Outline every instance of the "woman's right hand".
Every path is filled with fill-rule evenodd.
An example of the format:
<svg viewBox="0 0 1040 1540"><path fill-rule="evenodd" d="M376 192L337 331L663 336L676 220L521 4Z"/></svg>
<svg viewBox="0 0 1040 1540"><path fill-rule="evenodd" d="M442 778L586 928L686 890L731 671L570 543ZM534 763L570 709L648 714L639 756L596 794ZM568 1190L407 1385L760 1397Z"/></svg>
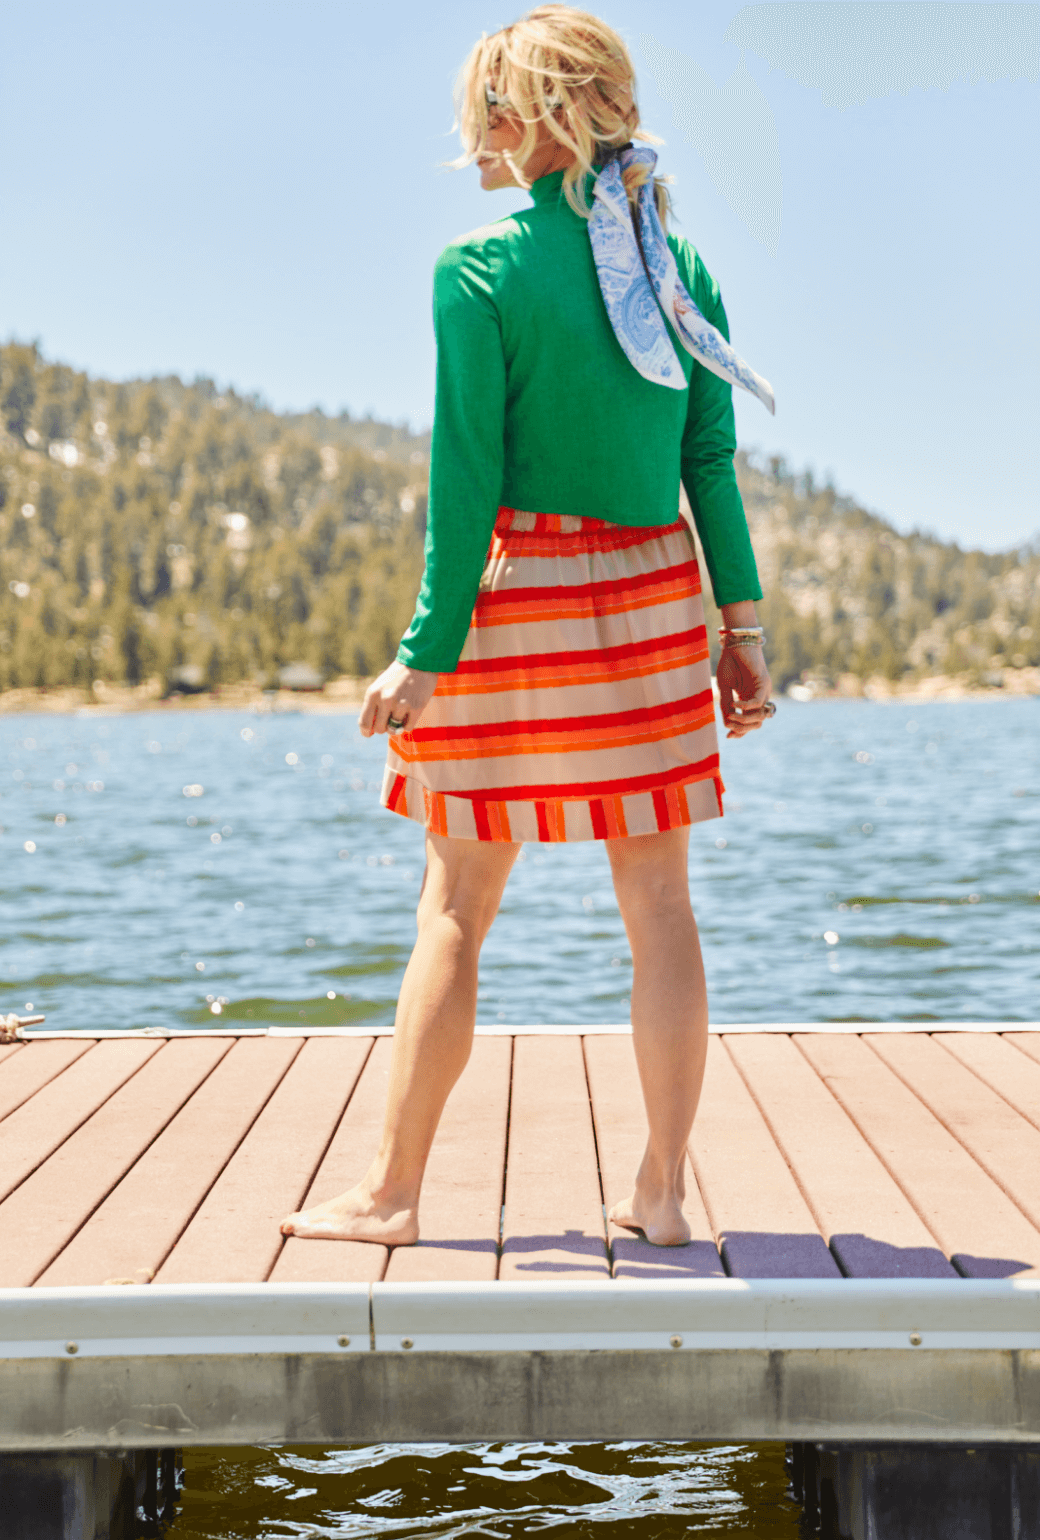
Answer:
<svg viewBox="0 0 1040 1540"><path fill-rule="evenodd" d="M740 737L760 727L766 718L764 709L771 695L771 682L762 647L724 646L716 672L722 717L729 738Z"/></svg>
<svg viewBox="0 0 1040 1540"><path fill-rule="evenodd" d="M396 660L368 686L359 720L359 728L363 736L368 737L376 733L412 730L417 726L425 708L436 689L438 674L410 668ZM392 729L389 724L391 717L401 725Z"/></svg>

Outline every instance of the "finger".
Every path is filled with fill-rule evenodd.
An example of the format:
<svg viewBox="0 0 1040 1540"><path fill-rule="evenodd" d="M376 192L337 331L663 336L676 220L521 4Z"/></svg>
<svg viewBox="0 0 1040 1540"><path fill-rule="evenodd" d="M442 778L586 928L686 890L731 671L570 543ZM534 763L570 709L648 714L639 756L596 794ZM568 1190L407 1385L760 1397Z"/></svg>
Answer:
<svg viewBox="0 0 1040 1540"><path fill-rule="evenodd" d="M719 702L721 714L724 721L728 721L733 714L734 696L733 689L727 675L716 673L716 680L719 687Z"/></svg>
<svg viewBox="0 0 1040 1540"><path fill-rule="evenodd" d="M724 714L724 720L729 724L739 724L763 709L763 704L756 701L754 697L747 698L734 693L729 711Z"/></svg>
<svg viewBox="0 0 1040 1540"><path fill-rule="evenodd" d="M735 707L731 715L725 719L727 725L731 730L728 736L740 737L751 731L761 727L766 719L766 702L761 702L741 700Z"/></svg>
<svg viewBox="0 0 1040 1540"><path fill-rule="evenodd" d="M735 716L729 725L738 730L741 735L747 732L752 731L762 726L766 718L761 708L750 710L746 707L739 716Z"/></svg>
<svg viewBox="0 0 1040 1540"><path fill-rule="evenodd" d="M371 687L366 691L359 719L359 729L363 736L368 737L372 735L376 709L376 702Z"/></svg>
<svg viewBox="0 0 1040 1540"><path fill-rule="evenodd" d="M750 681L753 685L753 693L749 700L747 705L762 706L767 701L771 692L771 679L764 665L749 671L751 677Z"/></svg>
<svg viewBox="0 0 1040 1540"><path fill-rule="evenodd" d="M372 730L377 734L388 733L388 721L393 712L393 703L381 696L377 703Z"/></svg>

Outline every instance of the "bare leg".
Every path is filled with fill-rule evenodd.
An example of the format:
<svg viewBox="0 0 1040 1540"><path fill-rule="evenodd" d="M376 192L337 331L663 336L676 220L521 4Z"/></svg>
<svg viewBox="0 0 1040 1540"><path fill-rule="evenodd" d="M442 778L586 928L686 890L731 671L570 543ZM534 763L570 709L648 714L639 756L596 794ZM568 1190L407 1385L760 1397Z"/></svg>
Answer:
<svg viewBox="0 0 1040 1540"><path fill-rule="evenodd" d="M418 1237L418 1202L425 1166L444 1104L470 1056L475 1021L479 951L497 911L511 867L521 847L518 843L484 842L427 834L427 868L418 909L418 939L405 972L396 1014L388 1103L381 1146L366 1176L356 1187L308 1211L287 1216L281 1233L308 1238L361 1240L398 1245L414 1244Z"/></svg>
<svg viewBox="0 0 1040 1540"><path fill-rule="evenodd" d="M631 1009L634 1045L649 1125L649 1136L632 1197L614 1206L609 1217L615 1224L643 1231L649 1241L664 1245L682 1245L691 1238L683 1213L686 1149L701 1089L707 1049L707 995L697 929L690 902L687 872L688 829L679 829L660 834L606 841L615 887L633 956L634 974Z"/></svg>

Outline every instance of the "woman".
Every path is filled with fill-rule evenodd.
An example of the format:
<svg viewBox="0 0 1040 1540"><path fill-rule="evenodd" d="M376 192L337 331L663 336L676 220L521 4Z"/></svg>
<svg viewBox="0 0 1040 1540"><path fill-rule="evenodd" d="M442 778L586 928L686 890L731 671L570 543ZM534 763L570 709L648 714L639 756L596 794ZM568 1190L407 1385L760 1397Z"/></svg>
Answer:
<svg viewBox="0 0 1040 1540"><path fill-rule="evenodd" d="M483 189L527 186L534 206L451 243L436 265L434 304L438 359L425 572L414 618L393 664L368 688L359 722L364 734L391 732L383 804L426 826L427 866L418 912L418 938L400 990L384 1141L366 1177L342 1196L284 1221L283 1234L401 1244L416 1242L421 1179L443 1105L469 1057L475 1021L479 953L523 840L604 839L633 958L632 1026L650 1136L631 1196L609 1216L663 1246L686 1243L683 1160L703 1078L708 1016L705 982L687 882L688 825L722 814L710 675L694 540L676 512L684 483L726 626L717 674L722 715L730 738L755 730L774 709L753 602L761 595L734 472L733 381L772 403L770 388L730 350L719 290L688 243L664 236L659 217L668 207L639 118L632 65L619 35L589 13L549 4L475 46L460 76L458 115L468 160L477 160Z"/></svg>

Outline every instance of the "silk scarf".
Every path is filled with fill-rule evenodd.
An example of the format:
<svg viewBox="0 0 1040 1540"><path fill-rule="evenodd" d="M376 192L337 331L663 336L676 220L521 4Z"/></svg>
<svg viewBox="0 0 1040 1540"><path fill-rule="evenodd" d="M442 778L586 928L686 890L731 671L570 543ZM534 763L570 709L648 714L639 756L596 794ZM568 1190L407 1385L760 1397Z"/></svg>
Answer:
<svg viewBox="0 0 1040 1540"><path fill-rule="evenodd" d="M675 259L667 243L655 202L652 177L658 155L650 148L626 147L614 155L596 178L589 231L600 287L613 331L630 362L648 381L683 390L687 383L663 319L668 317L685 349L706 368L757 397L775 415L774 394L770 383L755 372L698 309L681 281ZM638 235L621 173L635 162L647 166L651 175L639 189L637 209Z"/></svg>

